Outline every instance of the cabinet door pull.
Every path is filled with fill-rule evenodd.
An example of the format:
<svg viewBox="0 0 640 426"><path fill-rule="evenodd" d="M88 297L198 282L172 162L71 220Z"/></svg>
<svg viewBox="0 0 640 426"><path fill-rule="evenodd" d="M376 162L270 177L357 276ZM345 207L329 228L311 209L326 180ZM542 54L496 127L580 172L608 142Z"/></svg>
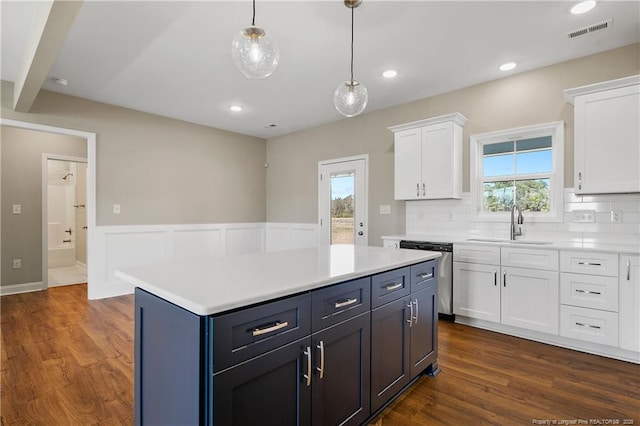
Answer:
<svg viewBox="0 0 640 426"><path fill-rule="evenodd" d="M630 281L630 260L627 260L626 265L627 270L626 279L628 281Z"/></svg>
<svg viewBox="0 0 640 426"><path fill-rule="evenodd" d="M308 388L311 384L311 371L312 367L311 358L311 349L308 345L303 353L306 356L307 360L307 374L302 375L305 379L306 381L306 385Z"/></svg>
<svg viewBox="0 0 640 426"><path fill-rule="evenodd" d="M320 351L320 367L316 367L316 368L319 373L319 377L321 380L324 376L325 357L324 344L322 340L321 340L317 346L317 347Z"/></svg>
<svg viewBox="0 0 640 426"><path fill-rule="evenodd" d="M506 287L506 282L507 282L506 278L507 274L506 271L503 271L503 287Z"/></svg>
<svg viewBox="0 0 640 426"><path fill-rule="evenodd" d="M576 322L575 324L578 326L589 328L597 329L601 329L601 327L600 326L596 326L588 324L587 324Z"/></svg>
<svg viewBox="0 0 640 426"><path fill-rule="evenodd" d="M494 286L497 286L497 270L495 270L494 273Z"/></svg>
<svg viewBox="0 0 640 426"><path fill-rule="evenodd" d="M413 318L415 322L413 323L416 325L418 324L419 310L419 303L417 298L414 303L415 303L415 315Z"/></svg>
<svg viewBox="0 0 640 426"><path fill-rule="evenodd" d="M419 278L425 280L423 279L428 279L433 278L433 273L424 273L419 275Z"/></svg>
<svg viewBox="0 0 640 426"><path fill-rule="evenodd" d="M413 316L414 318L413 309L413 304L411 301L406 307L410 308L410 312L409 319L405 320L409 323L410 328L412 327L413 323Z"/></svg>
<svg viewBox="0 0 640 426"><path fill-rule="evenodd" d="M393 283L395 284L390 284L386 286L385 285L385 290L390 291L400 288L404 284L400 283Z"/></svg>
<svg viewBox="0 0 640 426"><path fill-rule="evenodd" d="M336 302L334 306L335 306L336 309L351 305L357 302L359 300L356 298L351 298L353 299L349 299L338 302Z"/></svg>
<svg viewBox="0 0 640 426"><path fill-rule="evenodd" d="M601 263L589 262L584 262L580 261L579 260L578 265L593 266L602 266Z"/></svg>
<svg viewBox="0 0 640 426"><path fill-rule="evenodd" d="M419 183L416 184L416 188L417 194L415 194L419 197L420 196L420 192Z"/></svg>
<svg viewBox="0 0 640 426"><path fill-rule="evenodd" d="M257 328L252 331L252 334L254 337L282 329L288 326L289 325L287 321L283 321L285 322L277 322L273 325L265 328Z"/></svg>
<svg viewBox="0 0 640 426"><path fill-rule="evenodd" d="M588 294L601 295L601 292L589 291L588 290L576 289L575 291L578 293Z"/></svg>
<svg viewBox="0 0 640 426"><path fill-rule="evenodd" d="M422 195L425 196L426 196L426 186L424 182L423 181L422 188Z"/></svg>

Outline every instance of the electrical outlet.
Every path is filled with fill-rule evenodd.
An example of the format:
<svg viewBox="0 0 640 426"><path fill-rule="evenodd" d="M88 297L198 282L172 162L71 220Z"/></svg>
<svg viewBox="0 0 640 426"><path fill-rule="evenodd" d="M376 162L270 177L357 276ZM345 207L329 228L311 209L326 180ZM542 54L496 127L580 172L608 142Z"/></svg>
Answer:
<svg viewBox="0 0 640 426"><path fill-rule="evenodd" d="M21 205L19 204L13 204L12 207L12 214L21 214Z"/></svg>
<svg viewBox="0 0 640 426"><path fill-rule="evenodd" d="M121 208L120 204L113 204L113 214L120 214L121 212Z"/></svg>
<svg viewBox="0 0 640 426"><path fill-rule="evenodd" d="M379 214L391 214L391 209L390 205L379 205Z"/></svg>
<svg viewBox="0 0 640 426"><path fill-rule="evenodd" d="M576 210L571 212L572 222L575 223L595 223L596 214L595 210Z"/></svg>
<svg viewBox="0 0 640 426"><path fill-rule="evenodd" d="M13 259L13 269L21 269L21 259Z"/></svg>
<svg viewBox="0 0 640 426"><path fill-rule="evenodd" d="M611 217L610 219L611 223L622 223L623 221L623 212L619 210L612 210L611 213Z"/></svg>
<svg viewBox="0 0 640 426"><path fill-rule="evenodd" d="M419 211L418 214L418 219L419 221L423 221L424 220L424 216L423 211Z"/></svg>

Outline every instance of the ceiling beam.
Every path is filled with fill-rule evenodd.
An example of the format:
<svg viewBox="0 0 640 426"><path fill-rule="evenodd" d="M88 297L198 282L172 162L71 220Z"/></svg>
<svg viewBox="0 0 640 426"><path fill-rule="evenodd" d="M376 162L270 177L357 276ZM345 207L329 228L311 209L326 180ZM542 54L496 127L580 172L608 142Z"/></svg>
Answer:
<svg viewBox="0 0 640 426"><path fill-rule="evenodd" d="M85 0L64 1L60 0L51 1L49 12L41 27L36 30L40 33L34 40L34 44L29 51L23 70L16 80L14 87L14 110L22 112L28 112L45 80L58 53L65 41L79 11Z"/></svg>

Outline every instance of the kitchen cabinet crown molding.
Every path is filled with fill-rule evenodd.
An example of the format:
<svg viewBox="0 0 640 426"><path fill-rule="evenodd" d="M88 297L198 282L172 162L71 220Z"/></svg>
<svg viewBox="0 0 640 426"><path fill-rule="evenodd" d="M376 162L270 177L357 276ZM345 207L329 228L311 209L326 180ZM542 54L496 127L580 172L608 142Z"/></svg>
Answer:
<svg viewBox="0 0 640 426"><path fill-rule="evenodd" d="M452 121L456 124L461 126L465 126L469 119L457 112L453 113L439 116L425 119L402 124L391 126L387 128L394 133L396 132L414 128L421 127L429 125Z"/></svg>
<svg viewBox="0 0 640 426"><path fill-rule="evenodd" d="M640 75L635 75L618 79L607 81L597 83L564 90L565 100L568 104L574 105L575 97L597 92L629 86L637 84L640 84Z"/></svg>

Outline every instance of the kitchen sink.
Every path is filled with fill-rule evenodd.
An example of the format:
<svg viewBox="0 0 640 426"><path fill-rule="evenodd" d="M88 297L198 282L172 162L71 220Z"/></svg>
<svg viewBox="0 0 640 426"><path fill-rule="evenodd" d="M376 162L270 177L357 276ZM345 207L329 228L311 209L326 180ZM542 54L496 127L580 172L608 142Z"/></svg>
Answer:
<svg viewBox="0 0 640 426"><path fill-rule="evenodd" d="M466 241L474 242L478 242L501 243L516 244L531 245L549 245L553 243L550 241L543 241L509 240L502 239L480 238L470 238Z"/></svg>

